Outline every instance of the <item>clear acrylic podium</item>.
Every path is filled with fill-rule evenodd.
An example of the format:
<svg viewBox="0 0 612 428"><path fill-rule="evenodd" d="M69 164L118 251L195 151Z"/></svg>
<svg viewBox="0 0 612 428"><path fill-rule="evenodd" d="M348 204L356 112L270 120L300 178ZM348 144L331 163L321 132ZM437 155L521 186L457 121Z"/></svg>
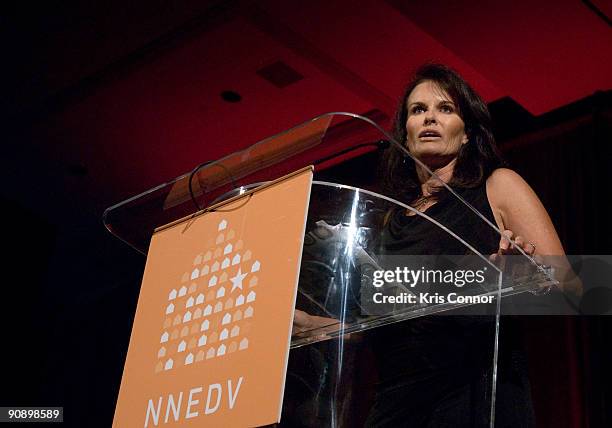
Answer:
<svg viewBox="0 0 612 428"><path fill-rule="evenodd" d="M438 426L451 422L456 411L469 416L470 426L494 426L501 297L541 289L555 284L550 271L525 255L493 260L478 251L478 242L468 242L448 226L398 200L397 195L383 194L338 183L317 180L316 172L338 163L352 151L395 150L410 158L405 148L367 117L346 113L328 113L216 161L197 166L193 171L106 209L103 222L111 233L145 255L154 229L200 211L225 198L257 191L257 186L308 165L315 165L315 180L312 187L303 250L296 308L298 315L308 315L308 324L296 326L292 341L280 426L325 427L382 426ZM450 254L391 254L385 249L383 236L390 213L399 212L431 223L431 227L444 232L457 244ZM456 279L443 290L427 284L406 281L405 269L424 272L480 272L479 281L458 287ZM495 225L460 197L454 189L447 188L448 196L459 201L458 218L500 235ZM385 278L379 272L400 272ZM373 169L356 173L373 175Z"/></svg>

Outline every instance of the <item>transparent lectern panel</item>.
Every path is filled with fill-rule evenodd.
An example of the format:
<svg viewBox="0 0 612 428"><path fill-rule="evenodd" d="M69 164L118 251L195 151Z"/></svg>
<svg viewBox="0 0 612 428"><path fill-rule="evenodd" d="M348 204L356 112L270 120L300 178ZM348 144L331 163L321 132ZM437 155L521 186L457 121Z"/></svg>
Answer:
<svg viewBox="0 0 612 428"><path fill-rule="evenodd" d="M310 165L322 168L342 161L342 155L349 152L358 153L375 150L383 136L370 119L349 113L327 113L302 124L219 159L196 166L192 171L108 208L104 214L104 223L110 232L140 252L146 254L151 236L156 228L190 215L211 205L222 196L240 188L252 189L255 184L273 180ZM371 116L375 119L381 114L375 111ZM203 151L201 158L207 157Z"/></svg>
<svg viewBox="0 0 612 428"><path fill-rule="evenodd" d="M443 424L451 414L440 409L462 407L463 416L473 421L472 426L490 426L493 407L498 303L502 276L495 265L443 224L390 197L365 190L339 184L315 181L312 188L302 260L296 315L308 314L312 324L300 326L293 338L281 426L420 426L424 423ZM394 216L405 216L414 213L407 221L428 225L426 238L444 237L445 253L430 251L425 247L416 251L406 242L398 243L390 229ZM410 240L411 231L409 226L404 232ZM475 401L470 398L471 394L480 397Z"/></svg>
<svg viewBox="0 0 612 428"><path fill-rule="evenodd" d="M555 284L551 267L537 262L518 248L512 257L492 257L503 237L497 227L487 199L483 180L470 186L448 186L371 119L348 113L328 113L224 158L195 168L192 172L114 206L105 211L105 223L111 232L143 253L155 228L208 208L221 198L243 191L256 191L256 184L272 180L308 165L315 164L315 171L340 161L349 151L385 148L392 161L387 165L386 176L394 184L377 193L340 184L317 181L313 182L303 253L281 426L494 426L497 376L507 375L503 364L498 365L500 314L504 296L519 295L527 291L542 293ZM430 180L437 191L431 200L413 199L401 177L405 167L417 170L422 180ZM358 174L374 174L375 166Z"/></svg>

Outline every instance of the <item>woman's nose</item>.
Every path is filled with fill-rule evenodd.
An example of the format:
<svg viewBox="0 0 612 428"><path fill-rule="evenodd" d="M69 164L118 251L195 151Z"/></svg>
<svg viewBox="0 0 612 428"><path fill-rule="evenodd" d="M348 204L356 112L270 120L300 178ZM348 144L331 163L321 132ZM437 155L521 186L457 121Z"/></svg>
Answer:
<svg viewBox="0 0 612 428"><path fill-rule="evenodd" d="M435 123L436 123L436 119L434 115L431 113L427 113L424 117L424 125L429 125Z"/></svg>

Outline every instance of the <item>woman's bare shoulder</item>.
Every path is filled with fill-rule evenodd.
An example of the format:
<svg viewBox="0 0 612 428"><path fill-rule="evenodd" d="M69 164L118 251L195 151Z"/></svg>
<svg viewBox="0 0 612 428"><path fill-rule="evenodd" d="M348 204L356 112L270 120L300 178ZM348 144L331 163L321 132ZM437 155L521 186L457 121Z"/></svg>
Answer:
<svg viewBox="0 0 612 428"><path fill-rule="evenodd" d="M487 186L492 186L501 190L505 189L507 187L514 188L522 186L528 186L526 182L518 173L511 169L507 168L496 168L487 179Z"/></svg>
<svg viewBox="0 0 612 428"><path fill-rule="evenodd" d="M534 197L537 201L537 196L526 181L514 170L507 168L498 168L489 176L486 182L487 194L491 203L501 208L508 203L526 202L533 201Z"/></svg>

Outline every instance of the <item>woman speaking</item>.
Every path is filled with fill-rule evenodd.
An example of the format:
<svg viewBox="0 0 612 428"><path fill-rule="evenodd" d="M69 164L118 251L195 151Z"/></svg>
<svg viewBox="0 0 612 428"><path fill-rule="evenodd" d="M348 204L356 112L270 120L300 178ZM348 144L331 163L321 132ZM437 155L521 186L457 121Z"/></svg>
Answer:
<svg viewBox="0 0 612 428"><path fill-rule="evenodd" d="M420 67L405 92L396 115L394 134L396 141L403 143L416 162L399 151L390 151L385 162L385 191L405 200L415 211L393 210L387 217L381 238L380 253L387 255L465 255L465 245L414 211L422 212L447 227L483 254L512 254L520 247L527 255L563 255L563 248L547 212L534 192L518 174L504 166L495 144L489 111L481 98L456 72L442 65L432 64ZM454 316L431 316L393 325L372 335L372 347L377 363L378 379L374 403L367 420L366 426L436 427L440 426L469 427L489 425L489 393L493 375L490 370L490 324L478 317ZM511 325L504 325L502 331L497 383L496 426L531 426L534 422L523 352ZM502 232L505 238L483 221L474 221L459 198L451 196L440 180L444 182Z"/></svg>
<svg viewBox="0 0 612 428"><path fill-rule="evenodd" d="M406 148L411 157L398 150L389 150L383 161L385 193L410 205L412 210L396 208L387 213L379 240L379 254L383 256L430 255L466 255L466 246L418 212L447 227L482 254L511 254L520 250L528 255L562 256L564 251L553 225L543 205L530 187L517 173L505 167L496 147L489 112L479 95L454 71L444 65L428 64L418 70L403 95L395 118L394 139ZM376 367L376 392L365 425L375 427L463 427L488 426L492 377L490 366L491 323L474 316L451 315L423 317L373 330L368 336ZM512 339L512 328L502 330L501 349L498 367L496 417L497 426L530 426L534 423L526 370L518 341ZM302 311L295 311L294 331L299 332L330 324L329 318L312 316ZM503 236L481 219L473 220L463 202L451 194L441 180L502 232Z"/></svg>

